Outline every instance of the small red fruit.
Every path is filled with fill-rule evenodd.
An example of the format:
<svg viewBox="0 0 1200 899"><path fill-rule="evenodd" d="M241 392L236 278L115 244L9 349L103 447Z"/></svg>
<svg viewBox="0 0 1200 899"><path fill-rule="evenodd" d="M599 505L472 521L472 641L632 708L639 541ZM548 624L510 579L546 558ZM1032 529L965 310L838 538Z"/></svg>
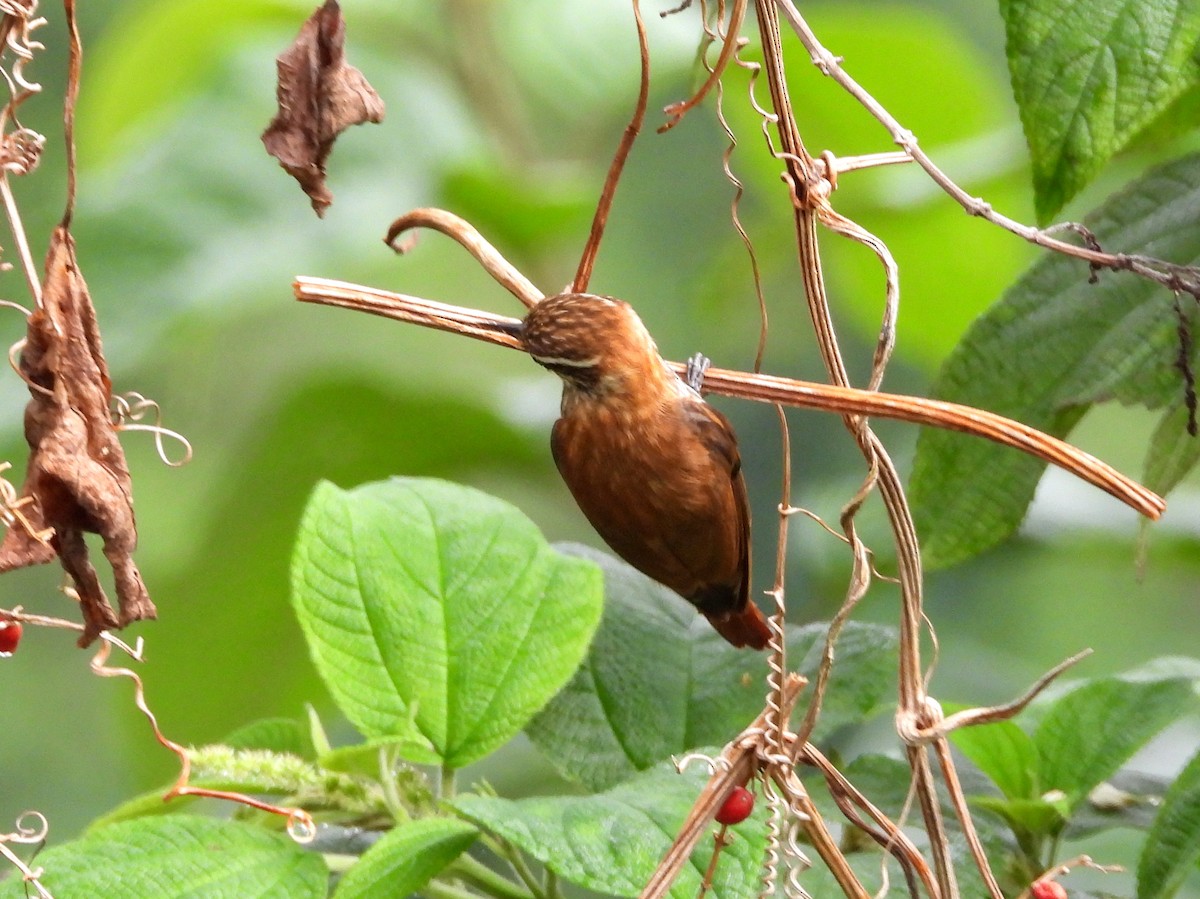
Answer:
<svg viewBox="0 0 1200 899"><path fill-rule="evenodd" d="M0 657L9 657L15 652L22 636L22 626L20 622L13 620L0 620Z"/></svg>
<svg viewBox="0 0 1200 899"><path fill-rule="evenodd" d="M1031 899L1068 899L1068 894L1064 887L1056 881L1048 880L1040 880L1034 882L1031 886L1030 893Z"/></svg>
<svg viewBox="0 0 1200 899"><path fill-rule="evenodd" d="M752 813L756 797L749 790L742 786L737 786L729 794L715 815L715 820L722 825L732 825L742 822Z"/></svg>

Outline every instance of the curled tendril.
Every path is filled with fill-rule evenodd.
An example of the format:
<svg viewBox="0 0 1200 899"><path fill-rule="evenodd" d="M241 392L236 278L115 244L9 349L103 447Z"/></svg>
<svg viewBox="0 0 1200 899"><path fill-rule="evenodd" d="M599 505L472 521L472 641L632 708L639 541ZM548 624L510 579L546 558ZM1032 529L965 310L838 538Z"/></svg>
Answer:
<svg viewBox="0 0 1200 899"><path fill-rule="evenodd" d="M51 895L39 881L44 872L41 867L31 868L6 845L10 843L30 845L39 845L45 841L49 828L48 820L40 811L28 810L19 815L15 823L15 831L7 834L0 834L0 855L7 859L21 874L24 882L36 891L39 899L52 899Z"/></svg>
<svg viewBox="0 0 1200 899"><path fill-rule="evenodd" d="M113 397L111 412L113 423L120 431L146 431L154 434L156 450L161 461L169 467L180 467L187 464L192 458L192 447L189 441L180 433L161 425L161 410L157 402L151 400L136 392L131 392ZM180 460L173 460L168 456L164 443L164 438L170 438L179 442L185 452ZM139 423L149 415L153 415L153 424Z"/></svg>
<svg viewBox="0 0 1200 899"><path fill-rule="evenodd" d="M710 775L715 774L718 769L730 770L730 761L722 756L714 757L698 752L691 752L679 757L672 756L672 761L678 772L682 774L694 763L699 762L705 764Z"/></svg>
<svg viewBox="0 0 1200 899"><path fill-rule="evenodd" d="M769 899L774 896L779 875L781 859L781 841L785 820L785 803L769 777L764 780L763 788L769 812L761 873L760 887L758 895L759 899Z"/></svg>
<svg viewBox="0 0 1200 899"><path fill-rule="evenodd" d="M32 525L20 510L34 501L30 496L19 497L14 485L5 478L0 477L0 519L8 528L18 524L25 529L29 535L40 542L44 543L48 541L54 532L52 528L47 528L39 531ZM7 462L0 463L0 474L11 468L11 463Z"/></svg>
<svg viewBox="0 0 1200 899"><path fill-rule="evenodd" d="M22 338L11 345L8 351L8 360L11 368L18 375L31 391L39 392L47 396L53 396L53 391L31 380L21 367L18 357L24 350L27 344L27 338ZM23 307L11 301L0 300L0 306L6 306L20 310L28 317L31 313Z"/></svg>
<svg viewBox="0 0 1200 899"><path fill-rule="evenodd" d="M23 844L35 844L44 841L48 835L49 825L48 821L44 814L35 810L28 810L21 812L14 823L15 830L7 834L0 835L0 842Z"/></svg>
<svg viewBox="0 0 1200 899"><path fill-rule="evenodd" d="M32 39L31 33L46 23L46 18L33 18L37 5L35 0L25 3L14 0L0 0L0 11L12 19L13 25L8 31L6 43L16 58L12 68L12 78L27 95L41 91L41 84L24 78L24 66L33 60L35 51L44 49L44 45ZM14 105L19 104L23 98L14 98Z"/></svg>
<svg viewBox="0 0 1200 899"><path fill-rule="evenodd" d="M26 175L35 169L40 161L46 138L41 134L29 128L19 127L17 129L5 135L0 143L0 169L19 175Z"/></svg>
<svg viewBox="0 0 1200 899"><path fill-rule="evenodd" d="M784 853L788 863L788 872L785 879L784 892L790 899L812 899L811 895L805 888L800 879L802 875L812 868L813 863L802 847L801 842L803 827L803 820L793 815L785 832Z"/></svg>
<svg viewBox="0 0 1200 899"><path fill-rule="evenodd" d="M317 826L309 813L301 809L293 809L288 818L287 831L290 837L297 843L303 845L311 843L317 837Z"/></svg>

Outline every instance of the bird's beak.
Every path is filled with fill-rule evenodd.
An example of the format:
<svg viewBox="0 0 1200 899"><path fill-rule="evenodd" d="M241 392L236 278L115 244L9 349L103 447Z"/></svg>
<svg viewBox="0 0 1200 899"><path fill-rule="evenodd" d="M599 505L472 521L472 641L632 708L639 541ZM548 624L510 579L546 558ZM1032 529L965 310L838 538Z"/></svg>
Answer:
<svg viewBox="0 0 1200 899"><path fill-rule="evenodd" d="M523 332L523 321L518 319L496 321L490 324L496 332L520 339Z"/></svg>

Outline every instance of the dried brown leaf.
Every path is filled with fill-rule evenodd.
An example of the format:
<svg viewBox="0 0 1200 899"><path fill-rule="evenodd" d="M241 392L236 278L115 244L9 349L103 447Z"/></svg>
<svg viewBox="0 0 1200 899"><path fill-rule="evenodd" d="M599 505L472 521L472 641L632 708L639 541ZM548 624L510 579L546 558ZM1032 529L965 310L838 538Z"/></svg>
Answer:
<svg viewBox="0 0 1200 899"><path fill-rule="evenodd" d="M305 23L292 45L277 58L278 83L277 90L278 113L261 136L268 153L278 159L283 168L297 180L309 198L319 217L333 201L325 184L325 162L337 137L348 127L366 122L379 122L383 119L384 103L359 70L345 63L344 50L345 25L338 2L327 0Z"/></svg>
<svg viewBox="0 0 1200 899"><path fill-rule="evenodd" d="M30 526L10 526L0 546L0 572L50 561L57 555L79 596L85 628L79 644L86 647L101 631L157 615L132 556L137 542L129 470L110 415L111 384L91 300L75 257L74 242L66 228L60 225L53 234L47 258L42 304L30 317L20 368L30 387L31 399L25 411L25 433L31 452L22 495L31 499L25 514ZM112 568L121 614L115 613L88 558L84 532L101 535L104 553ZM39 539L37 532L47 527L54 530L48 541Z"/></svg>

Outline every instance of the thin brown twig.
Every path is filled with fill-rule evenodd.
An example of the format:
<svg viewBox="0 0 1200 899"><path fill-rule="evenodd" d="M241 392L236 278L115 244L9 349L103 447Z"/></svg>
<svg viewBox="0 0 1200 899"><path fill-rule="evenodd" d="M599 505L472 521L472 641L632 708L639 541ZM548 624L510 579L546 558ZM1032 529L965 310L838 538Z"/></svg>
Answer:
<svg viewBox="0 0 1200 899"><path fill-rule="evenodd" d="M133 681L135 694L134 701L137 708L150 723L156 740L180 760L180 773L176 781L163 797L164 802L185 795L230 801L287 818L289 835L299 843L310 842L316 835L315 823L307 811L300 808L275 805L238 792L195 787L189 785L191 758L186 748L167 737L159 727L156 717L147 704L143 682L137 673L128 668L108 666L108 658L113 644L121 645L136 661L141 661L140 637L137 650L131 650L114 637L105 632L101 634L104 639L90 663L93 673L103 677L124 677Z"/></svg>
<svg viewBox="0 0 1200 899"><path fill-rule="evenodd" d="M1066 442L1024 424L989 411L933 399L885 393L759 374L711 368L705 372L705 391L721 395L849 415L877 416L974 435L1024 452L1060 467L1101 489L1148 518L1158 519L1167 506L1162 498L1091 455ZM300 276L292 284L298 301L346 308L466 336L522 351L518 319L330 279ZM686 372L686 365L670 361L668 365L679 374Z"/></svg>
<svg viewBox="0 0 1200 899"><path fill-rule="evenodd" d="M708 76L699 89L687 100L670 104L663 110L670 118L656 130L660 134L667 132L680 122L686 113L698 105L715 85L719 85L721 76L736 51L747 4L747 0L733 0L728 27L717 60L708 71Z"/></svg>
<svg viewBox="0 0 1200 899"><path fill-rule="evenodd" d="M61 223L64 228L69 230L75 205L77 178L76 152L74 131L76 107L80 88L83 47L75 10L75 0L64 0L64 7L69 36L69 49L68 74L64 104L64 135L66 150L66 164L67 192L64 212Z"/></svg>
<svg viewBox="0 0 1200 899"><path fill-rule="evenodd" d="M936 740L933 744L943 778L947 786L947 792L954 807L974 862L983 879L992 899L1005 899L988 860L971 814L951 755L948 741L944 738Z"/></svg>
<svg viewBox="0 0 1200 899"><path fill-rule="evenodd" d="M936 742L942 740L953 731L961 728L1008 720L1020 713L1055 680L1066 671L1092 654L1092 649L1086 649L1059 663L1043 675L1020 696L1010 702L994 706L968 709L943 717L938 709L931 709L933 720L924 726L912 728L907 726L901 729L899 734L906 743L916 744Z"/></svg>
<svg viewBox="0 0 1200 899"><path fill-rule="evenodd" d="M815 767L824 777L831 796L845 817L869 834L888 852L894 856L906 872L912 871L925 886L930 895L936 894L936 884L933 873L917 847L901 828L871 802L810 742L793 747L793 754L799 762ZM870 829L863 827L857 820L855 809L861 810L884 832L879 840Z"/></svg>
<svg viewBox="0 0 1200 899"><path fill-rule="evenodd" d="M415 228L427 228L438 231L452 238L466 248L492 278L502 285L529 309L545 295L499 253L475 228L463 219L445 210L433 208L418 208L396 219L390 226L385 238L385 243L399 254L406 253L412 246L412 240L398 242L398 238L405 232Z"/></svg>
<svg viewBox="0 0 1200 899"><path fill-rule="evenodd" d="M573 281L573 291L577 293L585 292L589 284L596 258L615 194L625 163L644 122L649 93L649 73L650 65L648 40L638 0L632 0L633 12L636 25L639 47L640 69L639 90L634 113L619 142L605 180L582 256Z"/></svg>

